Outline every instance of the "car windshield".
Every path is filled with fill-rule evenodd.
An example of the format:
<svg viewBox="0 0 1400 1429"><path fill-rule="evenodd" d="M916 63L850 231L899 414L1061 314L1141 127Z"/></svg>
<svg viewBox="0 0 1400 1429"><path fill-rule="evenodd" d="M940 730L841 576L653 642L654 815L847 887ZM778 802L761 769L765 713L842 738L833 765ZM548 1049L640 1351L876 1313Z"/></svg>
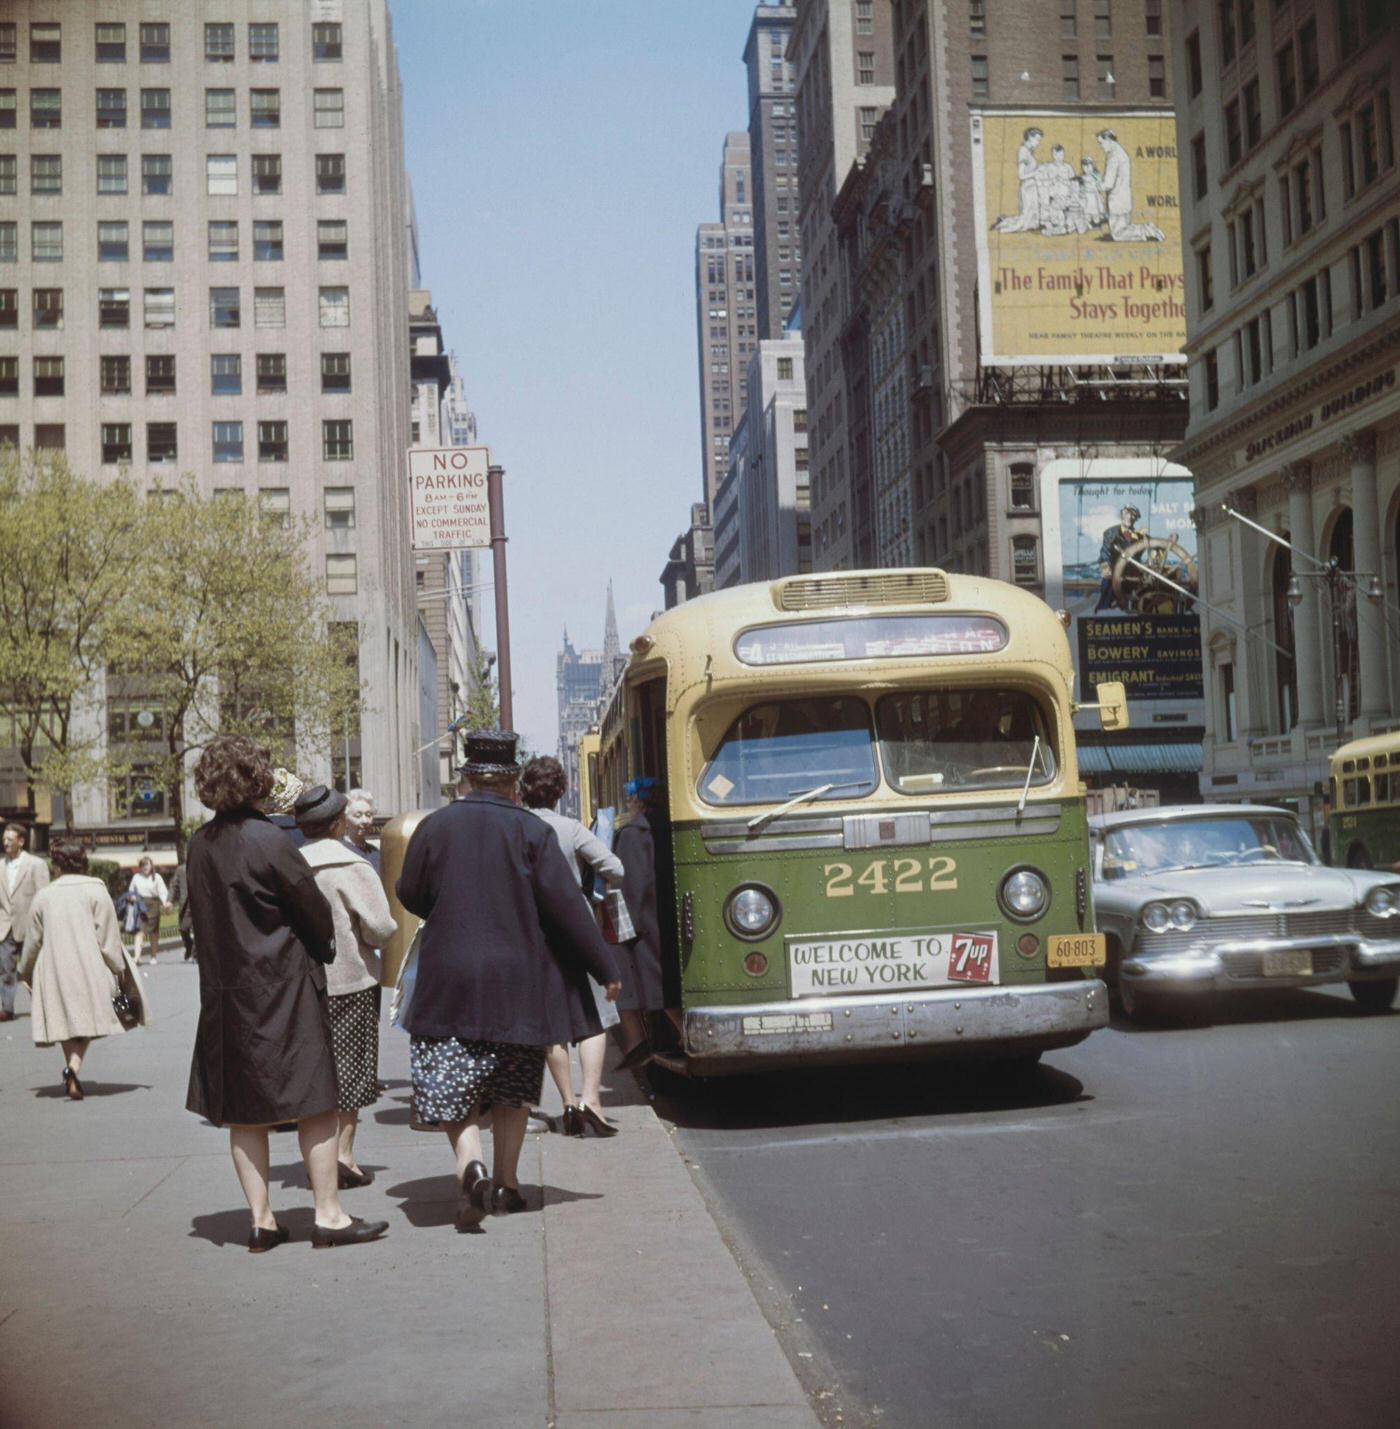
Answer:
<svg viewBox="0 0 1400 1429"><path fill-rule="evenodd" d="M1021 787L1026 781L1037 734L1040 739L1030 783L1043 784L1055 776L1052 726L1041 707L1031 695L1022 691L981 687L902 692L884 697L876 708L882 759L889 782L901 792L915 794L958 788Z"/></svg>
<svg viewBox="0 0 1400 1429"><path fill-rule="evenodd" d="M1293 820L1277 815L1240 815L1215 818L1194 818L1154 823L1133 823L1109 829L1105 837L1102 876L1105 880L1152 875L1182 869L1274 863L1315 864L1319 861L1308 840Z"/></svg>
<svg viewBox="0 0 1400 1429"><path fill-rule="evenodd" d="M717 805L778 804L825 785L834 786L812 800L852 798L870 794L878 784L869 709L863 700L853 696L831 696L770 701L750 707L732 723L722 742L700 776L699 791L705 802Z"/></svg>

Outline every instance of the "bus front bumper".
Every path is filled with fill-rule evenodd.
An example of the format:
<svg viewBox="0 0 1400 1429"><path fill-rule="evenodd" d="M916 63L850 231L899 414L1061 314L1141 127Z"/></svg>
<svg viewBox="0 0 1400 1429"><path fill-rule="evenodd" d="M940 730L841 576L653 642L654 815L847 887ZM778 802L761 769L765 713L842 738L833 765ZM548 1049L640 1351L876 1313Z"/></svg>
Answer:
<svg viewBox="0 0 1400 1429"><path fill-rule="evenodd" d="M1096 980L977 988L950 988L891 997L887 995L859 995L744 1005L688 1008L683 1017L687 1069L706 1076L776 1066L901 1059L946 1055L1014 1056L1073 1045L1109 1022L1108 996L1103 982Z"/></svg>

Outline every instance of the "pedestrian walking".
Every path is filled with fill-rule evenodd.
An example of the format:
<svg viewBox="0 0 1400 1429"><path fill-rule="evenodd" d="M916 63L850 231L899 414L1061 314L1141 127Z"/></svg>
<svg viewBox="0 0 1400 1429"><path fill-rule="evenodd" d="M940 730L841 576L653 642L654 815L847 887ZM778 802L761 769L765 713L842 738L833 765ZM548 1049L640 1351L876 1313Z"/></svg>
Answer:
<svg viewBox="0 0 1400 1429"><path fill-rule="evenodd" d="M333 960L334 917L304 858L260 810L274 783L268 753L244 737L215 737L206 747L193 772L198 798L216 814L190 840L187 869L200 981L200 1011L186 1109L229 1131L232 1159L252 1217L248 1250L263 1253L288 1239L272 1213L268 1197L269 1127L294 1120L315 1203L314 1247L363 1243L383 1235L388 1224L349 1217L339 1201L337 1096L324 967Z"/></svg>
<svg viewBox="0 0 1400 1429"><path fill-rule="evenodd" d="M183 864L178 864L169 882L169 902L176 911L179 931L184 949L184 961L190 961L194 956L193 926L189 910L187 867Z"/></svg>
<svg viewBox="0 0 1400 1429"><path fill-rule="evenodd" d="M541 755L526 762L520 781L521 802L550 827L581 890L584 866L608 884L621 884L624 872L622 862L579 821L558 812L556 806L566 790L568 781L559 760ZM616 1136L616 1129L601 1114L601 1082L606 1052L606 1030L619 1022L618 1012L600 984L590 974L589 983L603 1031L577 1042L582 1081L580 1098L574 1099L570 1050L566 1044L556 1044L546 1051L546 1065L563 1101L562 1131L566 1135L582 1136L588 1132L601 1137Z"/></svg>
<svg viewBox="0 0 1400 1429"><path fill-rule="evenodd" d="M618 1066L625 1068L645 1063L653 1054L647 1023L648 1015L664 1009L678 1032L682 1031L678 988L668 990L662 962L662 944L658 906L658 874L655 839L649 815L660 809L660 789L654 778L640 776L623 784L629 821L620 827L614 839L614 849L624 865L623 895L636 935L616 945L623 983L619 1009L626 1048Z"/></svg>
<svg viewBox="0 0 1400 1429"><path fill-rule="evenodd" d="M612 1000L619 990L615 961L590 917L551 828L517 803L516 734L497 730L468 734L462 796L419 822L409 843L396 891L403 906L426 920L421 931L415 988L402 1024L411 1035L411 1075L418 1119L441 1123L456 1157L460 1193L457 1230L476 1231L488 1210L503 1214L526 1209L518 1184L518 1164L530 1107L540 1100L546 1047L595 1035L602 1029L585 974L592 973ZM483 1163L480 1122L487 1109L492 1113L494 1177Z"/></svg>
<svg viewBox="0 0 1400 1429"><path fill-rule="evenodd" d="M377 874L368 861L348 847L345 840L347 796L319 784L302 792L294 812L306 841L300 849L332 911L335 957L327 969L328 1006L337 1086L338 1144L338 1183L341 1190L368 1185L374 1177L360 1168L353 1151L360 1110L379 1100L378 1061L381 992L379 947L394 935L398 927Z"/></svg>
<svg viewBox="0 0 1400 1429"><path fill-rule="evenodd" d="M347 793L346 828L344 839L346 845L359 856L370 863L377 875L381 870L381 851L368 842L374 828L375 806L373 795L363 788L354 788Z"/></svg>
<svg viewBox="0 0 1400 1429"><path fill-rule="evenodd" d="M70 1100L82 1101L85 1093L79 1076L90 1042L146 1023L146 1005L136 970L122 943L115 910L104 881L88 875L88 855L78 839L55 839L50 852L57 876L37 893L29 910L29 924L17 975L31 991L32 1036L36 1046L60 1045L64 1056L63 1085Z"/></svg>
<svg viewBox="0 0 1400 1429"><path fill-rule="evenodd" d="M28 930L30 910L35 896L51 881L47 863L27 851L28 833L23 824L5 823L0 839L3 849L3 866L0 870L0 1023L14 1020L18 958Z"/></svg>
<svg viewBox="0 0 1400 1429"><path fill-rule="evenodd" d="M131 876L128 892L142 901L143 909L134 940L134 957L137 965L141 965L144 943L149 938L151 966L156 964L163 907L169 900L169 891L163 877L156 871L152 858L143 855L139 860L137 872Z"/></svg>

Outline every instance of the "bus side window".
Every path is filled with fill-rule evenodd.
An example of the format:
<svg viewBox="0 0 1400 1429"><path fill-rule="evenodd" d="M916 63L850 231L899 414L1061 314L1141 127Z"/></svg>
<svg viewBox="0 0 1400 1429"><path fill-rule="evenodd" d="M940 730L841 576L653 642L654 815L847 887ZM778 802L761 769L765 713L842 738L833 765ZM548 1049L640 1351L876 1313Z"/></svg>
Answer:
<svg viewBox="0 0 1400 1429"><path fill-rule="evenodd" d="M1390 802L1391 796L1391 774L1376 772L1373 777L1374 800L1375 804L1385 804Z"/></svg>

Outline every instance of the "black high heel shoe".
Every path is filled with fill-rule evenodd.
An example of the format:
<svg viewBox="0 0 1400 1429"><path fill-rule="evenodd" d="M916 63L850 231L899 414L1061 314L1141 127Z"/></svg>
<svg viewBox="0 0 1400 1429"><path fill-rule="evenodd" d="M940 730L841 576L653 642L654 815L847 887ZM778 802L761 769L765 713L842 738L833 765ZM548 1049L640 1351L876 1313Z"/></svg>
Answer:
<svg viewBox="0 0 1400 1429"><path fill-rule="evenodd" d="M84 1090L78 1076L69 1068L65 1067L63 1073L63 1081L69 1100L80 1101L84 1099Z"/></svg>
<svg viewBox="0 0 1400 1429"><path fill-rule="evenodd" d="M584 1134L583 1123L579 1107L572 1105L566 1105L563 1112L561 1128L561 1133L566 1136L580 1137Z"/></svg>
<svg viewBox="0 0 1400 1429"><path fill-rule="evenodd" d="M518 1189L502 1185L495 1188L492 1194L492 1209L497 1216L521 1212L527 1209L527 1202Z"/></svg>
<svg viewBox="0 0 1400 1429"><path fill-rule="evenodd" d="M343 1190L362 1187L371 1184L374 1179L373 1173L361 1170L357 1171L342 1163L338 1163L338 1189Z"/></svg>
<svg viewBox="0 0 1400 1429"><path fill-rule="evenodd" d="M318 1224L314 1225L311 1240L313 1248L321 1248L368 1243L382 1237L388 1228L388 1221L369 1221L352 1217L346 1226L338 1228L323 1227Z"/></svg>
<svg viewBox="0 0 1400 1429"><path fill-rule="evenodd" d="M271 1229L255 1226L251 1229L248 1242L249 1253L264 1253L285 1243L289 1238L290 1233L288 1228L279 1225Z"/></svg>
<svg viewBox="0 0 1400 1429"><path fill-rule="evenodd" d="M459 1203L454 1223L458 1233L480 1233L481 1222L491 1209L491 1181L484 1163L476 1159L467 1165L461 1177Z"/></svg>
<svg viewBox="0 0 1400 1429"><path fill-rule="evenodd" d="M581 1102L575 1111L580 1121L579 1135L583 1135L585 1126L595 1137L612 1137L618 1135L618 1128L614 1126L591 1106Z"/></svg>

